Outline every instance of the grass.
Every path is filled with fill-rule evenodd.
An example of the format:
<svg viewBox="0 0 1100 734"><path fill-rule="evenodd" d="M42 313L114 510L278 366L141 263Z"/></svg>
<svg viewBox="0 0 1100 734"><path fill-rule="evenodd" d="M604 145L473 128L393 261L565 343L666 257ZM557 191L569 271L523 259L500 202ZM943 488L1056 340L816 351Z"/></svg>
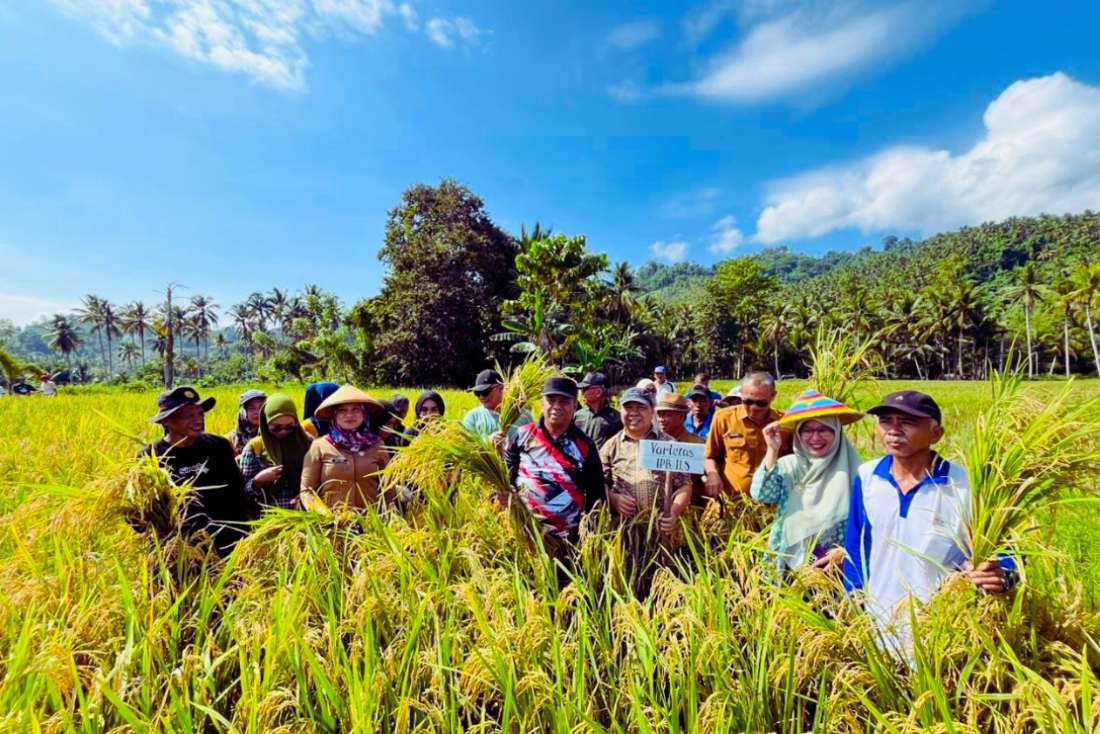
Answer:
<svg viewBox="0 0 1100 734"><path fill-rule="evenodd" d="M659 572L649 598L635 598L618 537L603 514L590 521L570 583L560 587L556 570L518 541L510 518L491 503L485 480L468 471L426 489L439 495L407 512L331 518L283 511L268 515L225 565L193 563L179 548L159 548L126 527L119 511L138 438L153 439L154 393L76 392L0 402L0 731L238 731L242 732L579 731L668 732L693 731L1094 731L1100 724L1097 636L1100 522L1091 501L1037 508L1039 527L1023 532L1032 544L1024 588L1009 598L982 598L954 580L916 617L913 667L878 650L869 623L824 577L802 576L791 586L775 586L762 559L763 536L714 513L696 517L683 567ZM979 416L991 406L985 383L879 383L860 402L905 386L933 393L945 409L945 454L960 460L984 435ZM209 430L229 432L240 385L212 390L220 405L209 415ZM1056 402L1060 384L1034 383L1019 388L1040 405ZM1100 381L1075 384L1064 409L1100 395ZM476 403L468 392L442 391L452 418ZM854 437L864 457L878 451L870 431L860 427ZM792 380L781 385L781 408L808 384Z"/></svg>

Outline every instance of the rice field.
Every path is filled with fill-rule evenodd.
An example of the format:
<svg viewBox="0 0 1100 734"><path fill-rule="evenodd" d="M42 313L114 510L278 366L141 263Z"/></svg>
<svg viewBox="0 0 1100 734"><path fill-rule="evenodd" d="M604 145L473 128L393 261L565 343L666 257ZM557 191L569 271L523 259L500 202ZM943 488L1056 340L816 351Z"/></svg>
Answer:
<svg viewBox="0 0 1100 734"><path fill-rule="evenodd" d="M776 584L764 559L766 511L699 513L694 519L689 552L678 566L660 570L647 599L635 596L622 546L606 515L594 515L583 538L578 563L567 579L524 542L475 477L457 477L457 502L423 502L407 512L331 518L290 512L268 514L224 565L198 563L181 544L156 547L121 521L120 502L140 441L154 439L155 393L93 389L0 402L0 731L237 732L600 732L1093 731L1100 727L1100 613L1100 511L1086 496L1097 490L1091 474L1059 489L1069 502L1037 512L1016 546L1026 563L1023 587L1008 597L981 597L960 579L951 579L930 606L913 610L915 646L911 662L881 652L868 619L825 576L802 575L788 585ZM860 404L903 386L924 389L940 400L948 433L941 450L953 460L990 435L977 419L992 403L986 383L875 383L863 387ZM218 397L207 430L230 431L240 385L201 391ZM470 393L446 390L447 415L455 419L476 402ZM878 453L868 421L853 432L866 459ZM1035 383L1023 391L1040 404L1061 389L1058 383ZM1082 381L1074 387L1073 400L1100 399L1100 381ZM777 406L784 407L807 383L783 382ZM283 386L301 405L302 388ZM1080 441L1095 444L1095 432L1081 431ZM372 395L388 397L394 389L368 388Z"/></svg>

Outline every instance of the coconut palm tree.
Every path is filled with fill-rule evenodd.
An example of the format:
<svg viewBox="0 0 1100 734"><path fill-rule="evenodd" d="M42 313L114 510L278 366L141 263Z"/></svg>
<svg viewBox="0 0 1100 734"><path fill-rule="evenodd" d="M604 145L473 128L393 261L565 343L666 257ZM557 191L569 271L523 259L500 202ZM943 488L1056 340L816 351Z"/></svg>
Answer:
<svg viewBox="0 0 1100 734"><path fill-rule="evenodd" d="M119 315L120 326L124 334L139 336L141 363L145 365L145 332L151 330L152 322L152 314L145 304L139 300L124 306Z"/></svg>
<svg viewBox="0 0 1100 734"><path fill-rule="evenodd" d="M60 352L65 358L67 366L71 371L71 356L82 343L82 338L67 316L61 314L57 314L51 319L48 345L52 350Z"/></svg>
<svg viewBox="0 0 1100 734"><path fill-rule="evenodd" d="M122 336L118 314L114 305L104 299L101 303L102 325L102 329L106 338L108 370L109 373L113 373L113 338Z"/></svg>
<svg viewBox="0 0 1100 734"><path fill-rule="evenodd" d="M206 345L206 354L208 357L209 338L210 328L218 323L217 305L212 298L200 294L191 297L188 311L190 318L198 332L196 336ZM191 334L196 335L193 329Z"/></svg>
<svg viewBox="0 0 1100 734"><path fill-rule="evenodd" d="M1038 356L1033 349L1033 338L1032 319L1034 308L1037 302L1041 301L1043 296L1043 287L1039 280L1033 264L1029 262L1013 271L1014 283L1008 290L1007 294L1008 298L1020 301L1024 308L1027 355L1028 377L1033 379L1036 375L1038 366Z"/></svg>
<svg viewBox="0 0 1100 734"><path fill-rule="evenodd" d="M143 357L137 345L131 341L122 344L119 349L119 357L126 365L128 369L132 370L135 362Z"/></svg>
<svg viewBox="0 0 1100 734"><path fill-rule="evenodd" d="M1100 346L1098 346L1092 319L1092 305L1097 295L1100 291L1100 263L1084 263L1073 271L1072 279L1075 287L1073 293L1078 303L1081 304L1086 318L1086 326L1094 358L1094 365L1100 374Z"/></svg>
<svg viewBox="0 0 1100 734"><path fill-rule="evenodd" d="M102 304L106 301L95 294L88 294L82 300L82 306L75 311L80 322L88 326L92 334L96 336L102 357L104 351L102 333L104 318Z"/></svg>
<svg viewBox="0 0 1100 734"><path fill-rule="evenodd" d="M244 342L246 351L251 355L252 341L252 336L254 329L252 318L252 313L249 307L243 303L233 305L227 312L232 319L233 325L242 341Z"/></svg>

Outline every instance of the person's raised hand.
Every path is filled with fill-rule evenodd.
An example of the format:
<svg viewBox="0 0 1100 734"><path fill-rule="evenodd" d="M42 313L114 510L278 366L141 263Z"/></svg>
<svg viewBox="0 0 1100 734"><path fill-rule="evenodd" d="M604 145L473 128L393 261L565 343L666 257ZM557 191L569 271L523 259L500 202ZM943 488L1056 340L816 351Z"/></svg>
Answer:
<svg viewBox="0 0 1100 734"><path fill-rule="evenodd" d="M778 452L782 449L783 443L783 437L781 428L779 422L772 422L763 428L763 434L767 447L773 451Z"/></svg>

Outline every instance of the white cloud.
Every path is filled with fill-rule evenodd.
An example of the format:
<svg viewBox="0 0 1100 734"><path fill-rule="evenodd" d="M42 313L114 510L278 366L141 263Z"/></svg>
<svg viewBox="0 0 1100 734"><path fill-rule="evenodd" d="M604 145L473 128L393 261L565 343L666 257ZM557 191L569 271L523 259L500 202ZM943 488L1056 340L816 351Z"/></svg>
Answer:
<svg viewBox="0 0 1100 734"><path fill-rule="evenodd" d="M735 218L731 215L727 215L718 220L711 228L712 236L711 243L708 248L711 253L728 254L744 243L744 236L742 232L736 225Z"/></svg>
<svg viewBox="0 0 1100 734"><path fill-rule="evenodd" d="M673 264L683 261L686 257L689 246L686 241L679 240L666 243L663 241L655 241L650 247L650 251L656 258L661 259Z"/></svg>
<svg viewBox="0 0 1100 734"><path fill-rule="evenodd" d="M50 0L67 14L91 24L98 32L117 45L143 43L165 46L186 58L230 72L243 74L258 82L282 90L305 91L309 61L305 41L335 34L353 39L371 36L382 30L391 17L400 19L406 31L417 32L421 26L414 6L408 2L397 4L392 0ZM435 19L447 25L450 34L473 46L487 33L467 18ZM430 39L437 41L430 28L425 29Z"/></svg>
<svg viewBox="0 0 1100 734"><path fill-rule="evenodd" d="M437 45L444 48L450 48L460 42L472 48L481 45L483 37L489 35L489 31L479 28L471 19L464 17L458 17L450 19L436 17L430 19L425 25L425 32L430 40Z"/></svg>
<svg viewBox="0 0 1100 734"><path fill-rule="evenodd" d="M1015 82L986 107L983 119L986 130L984 137L969 150L960 154L919 146L895 146L856 162L822 168L773 184L757 223L756 242L771 243L790 238L814 237L849 227L867 233L896 229L930 233L1015 216L1069 212L1100 208L1100 87L1083 84L1060 72L1044 77Z"/></svg>
<svg viewBox="0 0 1100 734"><path fill-rule="evenodd" d="M684 22L689 39L697 41L710 34L721 19L738 9L745 32L737 44L712 58L699 78L687 83L665 85L663 92L685 94L713 101L748 103L789 97L802 93L823 94L823 85L837 85L868 69L880 68L902 57L962 16L973 3L969 0L949 3L943 0L893 2L885 5L853 0L836 4L811 3L794 6L781 0L761 0L736 7L731 3L717 1Z"/></svg>
<svg viewBox="0 0 1100 734"><path fill-rule="evenodd" d="M406 29L411 32L415 32L419 30L420 26L418 13L413 6L408 3L402 3L398 8L398 12L405 24Z"/></svg>
<svg viewBox="0 0 1100 734"><path fill-rule="evenodd" d="M624 50L634 49L646 44L658 38L660 34L660 27L657 21L651 19L637 21L621 25L613 29L607 37L608 44Z"/></svg>
<svg viewBox="0 0 1100 734"><path fill-rule="evenodd" d="M66 313L78 307L79 302L67 302L28 296L11 293L0 292L0 319L7 319L19 326L25 325L41 318L51 316L56 313Z"/></svg>
<svg viewBox="0 0 1100 734"><path fill-rule="evenodd" d="M708 217L715 212L721 193L721 189L714 187L705 187L693 191L676 195L664 202L660 208L661 215L668 218L696 219L702 217Z"/></svg>

